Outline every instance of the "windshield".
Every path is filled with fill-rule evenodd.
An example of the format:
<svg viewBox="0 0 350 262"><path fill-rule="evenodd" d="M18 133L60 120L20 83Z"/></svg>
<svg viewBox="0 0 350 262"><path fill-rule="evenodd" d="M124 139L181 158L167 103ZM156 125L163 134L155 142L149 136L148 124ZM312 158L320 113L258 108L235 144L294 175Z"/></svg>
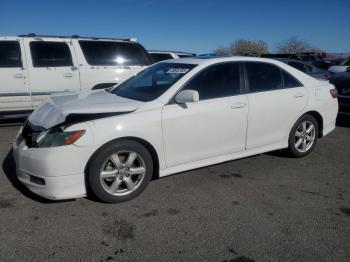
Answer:
<svg viewBox="0 0 350 262"><path fill-rule="evenodd" d="M135 76L124 82L111 91L110 92L116 95L130 99L142 101L144 102L151 101L157 98L161 95L186 74L197 65L192 64L172 63L158 63L146 69Z"/></svg>
<svg viewBox="0 0 350 262"><path fill-rule="evenodd" d="M342 64L342 65L346 66L350 66L350 57L346 59L345 59Z"/></svg>

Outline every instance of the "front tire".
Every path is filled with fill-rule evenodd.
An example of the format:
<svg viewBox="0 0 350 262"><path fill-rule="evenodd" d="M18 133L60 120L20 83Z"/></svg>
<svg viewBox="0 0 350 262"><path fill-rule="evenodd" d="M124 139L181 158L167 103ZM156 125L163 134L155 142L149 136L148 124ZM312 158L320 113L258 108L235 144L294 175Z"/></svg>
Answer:
<svg viewBox="0 0 350 262"><path fill-rule="evenodd" d="M119 141L111 142L98 151L90 163L87 175L87 180L89 188L95 196L104 202L111 203L116 203L131 200L137 196L145 189L152 177L153 171L153 163L151 155L147 149L141 144L132 140L121 140Z"/></svg>
<svg viewBox="0 0 350 262"><path fill-rule="evenodd" d="M301 157L305 156L311 152L314 148L316 144L319 132L318 124L316 120L313 116L309 115L305 115L298 119L298 120L294 125L290 133L288 144L289 142L288 150L291 156L296 157Z"/></svg>

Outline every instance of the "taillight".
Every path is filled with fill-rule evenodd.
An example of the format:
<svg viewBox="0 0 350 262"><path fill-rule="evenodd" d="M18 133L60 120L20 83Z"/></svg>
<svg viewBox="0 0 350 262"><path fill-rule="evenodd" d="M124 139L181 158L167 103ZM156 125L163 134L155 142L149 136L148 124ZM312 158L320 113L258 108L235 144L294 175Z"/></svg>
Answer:
<svg viewBox="0 0 350 262"><path fill-rule="evenodd" d="M338 94L337 89L332 89L331 88L330 93L333 98L337 98L338 96Z"/></svg>

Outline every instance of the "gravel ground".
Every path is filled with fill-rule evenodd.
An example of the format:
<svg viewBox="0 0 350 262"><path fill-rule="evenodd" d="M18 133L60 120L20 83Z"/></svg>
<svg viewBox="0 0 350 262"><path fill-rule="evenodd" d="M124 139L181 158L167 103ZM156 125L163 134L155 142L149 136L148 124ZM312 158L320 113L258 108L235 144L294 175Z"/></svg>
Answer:
<svg viewBox="0 0 350 262"><path fill-rule="evenodd" d="M132 201L120 204L104 204L88 198L59 202L47 201L31 193L16 180L10 148L19 126L11 123L3 124L0 128L0 157L2 165L0 172L0 261L229 261L233 262L272 261L319 261L345 262L350 260L350 119L342 119L334 132L320 140L314 152L302 159L292 159L277 153L269 153L191 171L152 181L144 193Z"/></svg>

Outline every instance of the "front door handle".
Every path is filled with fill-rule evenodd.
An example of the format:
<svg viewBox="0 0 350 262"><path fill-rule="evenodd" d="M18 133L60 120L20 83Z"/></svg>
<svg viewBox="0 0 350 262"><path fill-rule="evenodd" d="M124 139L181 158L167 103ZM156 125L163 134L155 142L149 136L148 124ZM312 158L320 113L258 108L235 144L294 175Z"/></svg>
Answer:
<svg viewBox="0 0 350 262"><path fill-rule="evenodd" d="M246 106L247 104L248 103L240 102L236 102L235 104L231 105L231 109L242 108Z"/></svg>
<svg viewBox="0 0 350 262"><path fill-rule="evenodd" d="M306 96L304 95L306 94L302 93L299 92L295 94L294 97L295 98L300 98Z"/></svg>
<svg viewBox="0 0 350 262"><path fill-rule="evenodd" d="M64 77L67 78L72 78L73 76L73 74L71 73L68 73L64 74Z"/></svg>
<svg viewBox="0 0 350 262"><path fill-rule="evenodd" d="M76 66L71 66L71 70L74 71L78 70L79 68Z"/></svg>
<svg viewBox="0 0 350 262"><path fill-rule="evenodd" d="M23 74L16 74L15 73L14 78L19 79L25 79L25 75Z"/></svg>

